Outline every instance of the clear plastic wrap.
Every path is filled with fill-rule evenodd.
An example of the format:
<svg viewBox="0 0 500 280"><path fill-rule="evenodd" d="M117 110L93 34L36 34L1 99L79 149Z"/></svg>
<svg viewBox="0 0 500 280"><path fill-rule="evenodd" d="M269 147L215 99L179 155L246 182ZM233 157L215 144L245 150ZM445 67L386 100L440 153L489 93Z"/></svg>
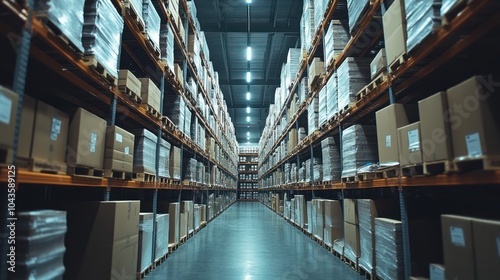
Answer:
<svg viewBox="0 0 500 280"><path fill-rule="evenodd" d="M314 1L312 0L305 0L303 6L304 29L304 32L305 48L308 53L312 46L312 40L315 33L314 22Z"/></svg>
<svg viewBox="0 0 500 280"><path fill-rule="evenodd" d="M145 31L148 37L152 42L154 47L160 49L160 29L161 21L160 17L153 4L151 0L143 0L143 6L142 13L145 24Z"/></svg>
<svg viewBox="0 0 500 280"><path fill-rule="evenodd" d="M334 181L340 180L341 176L340 169L340 156L338 147L333 137L329 137L322 140L321 142L323 169L323 181L329 181L336 180Z"/></svg>
<svg viewBox="0 0 500 280"><path fill-rule="evenodd" d="M306 136L306 131L304 127L299 127L298 132L298 143L302 143L301 142L307 135Z"/></svg>
<svg viewBox="0 0 500 280"><path fill-rule="evenodd" d="M138 266L139 272L142 272L149 267L153 263L151 258L152 254L153 230L153 213L140 213L139 234L139 247Z"/></svg>
<svg viewBox="0 0 500 280"><path fill-rule="evenodd" d="M49 20L62 32L77 49L79 52L85 52L82 43L82 31L84 20L83 13L85 0L38 0L35 9L39 14L41 12L47 14Z"/></svg>
<svg viewBox="0 0 500 280"><path fill-rule="evenodd" d="M296 163L292 163L291 166L290 175L290 179L291 183L297 183L298 179L297 174L297 167Z"/></svg>
<svg viewBox="0 0 500 280"><path fill-rule="evenodd" d="M408 52L412 51L417 46L425 39L432 34L435 29L440 26L441 22L440 10L441 4L441 0L428 1L416 0L406 0L405 5L407 37L406 43Z"/></svg>
<svg viewBox="0 0 500 280"><path fill-rule="evenodd" d="M327 100L329 96L327 96L327 90L326 92L327 87L325 86L320 90L318 95L319 109L318 117L319 121L319 127L321 127L328 119Z"/></svg>
<svg viewBox="0 0 500 280"><path fill-rule="evenodd" d="M290 48L288 53L287 60L287 69L288 71L287 76L289 80L286 85L290 88L291 85L296 79L298 73L301 60L302 52L303 51L299 48Z"/></svg>
<svg viewBox="0 0 500 280"><path fill-rule="evenodd" d="M184 132L186 136L190 137L191 133L191 123L192 113L186 105L184 111L185 116L184 121L184 127L183 132Z"/></svg>
<svg viewBox="0 0 500 280"><path fill-rule="evenodd" d="M383 218L375 218L375 261L377 277L384 279L396 279L394 280L404 279L404 261L403 254L402 231L402 225L400 221Z"/></svg>
<svg viewBox="0 0 500 280"><path fill-rule="evenodd" d="M319 99L317 95L316 97L312 99L311 103L308 108L308 135L310 135L319 128Z"/></svg>
<svg viewBox="0 0 500 280"><path fill-rule="evenodd" d="M195 182L196 180L197 162L194 158L190 158L186 165L185 164L183 180L192 181L190 182Z"/></svg>
<svg viewBox="0 0 500 280"><path fill-rule="evenodd" d="M147 173L156 174L156 165L155 161L156 157L156 152L157 136L151 132L145 129L135 131L135 142L133 164L134 168L134 172L139 173Z"/></svg>
<svg viewBox="0 0 500 280"><path fill-rule="evenodd" d="M197 9L195 3L195 1L187 1L188 10L190 14L193 19L197 18Z"/></svg>
<svg viewBox="0 0 500 280"><path fill-rule="evenodd" d="M91 0L86 2L84 13L84 23L82 31L82 43L85 55L93 55L98 62L104 66L111 76L118 77L118 56L121 46L121 35L123 31L124 23L123 19L110 0Z"/></svg>
<svg viewBox="0 0 500 280"><path fill-rule="evenodd" d="M156 222L157 226L156 230L156 241L155 260L156 260L165 255L168 253L169 235L169 214L157 214L156 217Z"/></svg>
<svg viewBox="0 0 500 280"><path fill-rule="evenodd" d="M378 150L377 141L376 126L370 125L354 125L343 130L342 139L343 146L342 149L342 177L355 176L357 173L357 169L369 163L373 163L378 161Z"/></svg>
<svg viewBox="0 0 500 280"><path fill-rule="evenodd" d="M360 249L361 253L358 261L359 265L367 271L372 271L373 267L373 261L374 257L373 254L374 248L373 243L374 237L373 232L374 230L372 222L373 217L371 216L372 212L371 213L370 208L373 200L367 199L357 199L358 213L359 224L360 240Z"/></svg>
<svg viewBox="0 0 500 280"><path fill-rule="evenodd" d="M362 14L365 9L365 7L369 4L370 0L347 0L347 4L349 20L349 29L351 33L356 26L356 25L361 19Z"/></svg>
<svg viewBox="0 0 500 280"><path fill-rule="evenodd" d="M168 23L166 24L161 24L160 37L160 44L161 58L164 64L166 64L173 73L174 69L174 34L172 29L170 25Z"/></svg>
<svg viewBox="0 0 500 280"><path fill-rule="evenodd" d="M298 182L302 183L305 182L305 169L304 164L300 169L299 167L298 174Z"/></svg>
<svg viewBox="0 0 500 280"><path fill-rule="evenodd" d="M298 89L299 105L303 102L305 101L308 96L308 79L307 77L303 77L301 80L299 86L298 84Z"/></svg>
<svg viewBox="0 0 500 280"><path fill-rule="evenodd" d="M160 177L170 178L169 165L171 144L165 140L161 138L160 145L160 153L159 164L159 168L158 172Z"/></svg>
<svg viewBox="0 0 500 280"><path fill-rule="evenodd" d="M325 67L327 67L330 62L338 55L342 52L349 41L350 37L347 26L343 24L338 20L332 20L329 25L328 29L325 35L324 43L325 47Z"/></svg>
<svg viewBox="0 0 500 280"><path fill-rule="evenodd" d="M285 163L284 167L285 177L285 184L287 184L291 183L290 168L290 163Z"/></svg>
<svg viewBox="0 0 500 280"><path fill-rule="evenodd" d="M179 95L164 95L165 103L164 113L178 128L179 130L183 131L184 127L184 123L186 106L183 98Z"/></svg>
<svg viewBox="0 0 500 280"><path fill-rule="evenodd" d="M337 72L338 78L338 109L342 110L356 100L356 94L364 87L370 82L370 59L365 58L361 58L347 57L344 61L340 66Z"/></svg>
<svg viewBox="0 0 500 280"><path fill-rule="evenodd" d="M459 0L441 0L442 6L441 4L440 12L440 16L443 16L451 10L457 3L462 2Z"/></svg>
<svg viewBox="0 0 500 280"><path fill-rule="evenodd" d="M335 240L333 243L333 250L338 253L342 255L344 255L344 249L345 243L344 238L342 238Z"/></svg>

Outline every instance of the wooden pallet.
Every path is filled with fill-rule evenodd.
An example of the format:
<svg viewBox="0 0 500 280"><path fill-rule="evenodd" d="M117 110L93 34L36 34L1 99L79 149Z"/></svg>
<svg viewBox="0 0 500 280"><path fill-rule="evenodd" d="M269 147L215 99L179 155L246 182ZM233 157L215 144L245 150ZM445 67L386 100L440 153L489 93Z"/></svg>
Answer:
<svg viewBox="0 0 500 280"><path fill-rule="evenodd" d="M132 180L135 181L141 182L154 183L156 180L156 175L151 173L143 172L145 173L133 173L133 177Z"/></svg>
<svg viewBox="0 0 500 280"><path fill-rule="evenodd" d="M129 172L119 171L108 170L104 170L104 174L103 177L108 178L119 179L124 180L128 180L128 181L132 180L133 176L133 173Z"/></svg>
<svg viewBox="0 0 500 280"><path fill-rule="evenodd" d="M358 182L358 176L354 175L355 176L346 176L341 178L341 182L344 183L353 183Z"/></svg>
<svg viewBox="0 0 500 280"><path fill-rule="evenodd" d="M96 72L102 77L112 84L112 85L117 86L118 82L118 79L110 74L108 72L102 64L92 55L85 55L84 60L85 64Z"/></svg>
<svg viewBox="0 0 500 280"><path fill-rule="evenodd" d="M151 272L155 269L155 267L153 263L151 264L145 269L141 272L137 272L137 278L135 279L139 280L143 279Z"/></svg>
<svg viewBox="0 0 500 280"><path fill-rule="evenodd" d="M376 89L383 83L388 80L388 74L384 72L380 74L375 78L366 86L362 89L356 94L356 102L360 101Z"/></svg>
<svg viewBox="0 0 500 280"><path fill-rule="evenodd" d="M380 168L376 171L374 172L378 173L381 178L385 179L398 177L399 175L399 166L392 166L390 167Z"/></svg>
<svg viewBox="0 0 500 280"><path fill-rule="evenodd" d="M450 173L457 172L457 168L454 161L450 160L442 160L444 161L424 162L423 167L423 172L425 175L440 174L444 173L446 174Z"/></svg>
<svg viewBox="0 0 500 280"><path fill-rule="evenodd" d="M140 32L145 30L145 24L143 19L142 18L135 9L129 1L127 1L124 6L126 11L134 21L136 24Z"/></svg>
<svg viewBox="0 0 500 280"><path fill-rule="evenodd" d="M343 260L345 264L346 264L352 268L354 270L358 272L359 272L358 259L358 257L355 257L355 260L349 259L351 258L344 255Z"/></svg>
<svg viewBox="0 0 500 280"><path fill-rule="evenodd" d="M133 101L138 104L140 104L142 103L142 99L140 95L140 94L133 92L132 90L125 86L121 86L120 85L119 90L127 96Z"/></svg>
<svg viewBox="0 0 500 280"><path fill-rule="evenodd" d="M143 104L139 105L143 108L144 108L148 115L150 115L153 119L157 120L161 120L162 118L162 116L158 111L148 104Z"/></svg>
<svg viewBox="0 0 500 280"><path fill-rule="evenodd" d="M168 251L166 254L162 256L155 260L153 264L154 268L158 267L159 266L163 263L165 262L168 257Z"/></svg>
<svg viewBox="0 0 500 280"><path fill-rule="evenodd" d="M484 156L480 158L471 158L460 160L455 160L455 164L459 172L464 172L478 170L500 170L500 156Z"/></svg>
<svg viewBox="0 0 500 280"><path fill-rule="evenodd" d="M161 184L168 184L169 180L169 178L160 176L158 179L158 182Z"/></svg>
<svg viewBox="0 0 500 280"><path fill-rule="evenodd" d="M423 171L423 164L412 164L414 165L404 166L401 168L402 172L402 175L408 177L420 176L424 174Z"/></svg>
<svg viewBox="0 0 500 280"><path fill-rule="evenodd" d="M43 159L29 159L28 162L28 169L34 172L46 173L53 174L60 174L62 175L67 174L68 170L67 164L65 163L55 161L51 161Z"/></svg>
<svg viewBox="0 0 500 280"><path fill-rule="evenodd" d="M143 31L142 34L146 42L146 44L149 50L154 54L157 59L160 59L161 57L161 52L159 47L154 45L153 40L150 38L148 33Z"/></svg>
<svg viewBox="0 0 500 280"><path fill-rule="evenodd" d="M390 67L390 72L394 72L395 71L402 65L406 62L407 58L407 53L403 53L394 61L390 64L389 69Z"/></svg>
<svg viewBox="0 0 500 280"><path fill-rule="evenodd" d="M377 279L374 272L374 269L367 269L363 267L364 266L358 264L359 269L359 273L363 276L365 277L365 279L371 280L375 280Z"/></svg>
<svg viewBox="0 0 500 280"><path fill-rule="evenodd" d="M383 174L382 173L374 172L365 172L361 173L358 173L356 176L358 177L358 181L371 181L377 179L381 179L383 178Z"/></svg>
<svg viewBox="0 0 500 280"><path fill-rule="evenodd" d="M105 172L101 169L97 169L92 167L77 165L75 166L68 166L67 171L68 169L67 173L70 175L84 177L89 177L93 178L102 179Z"/></svg>
<svg viewBox="0 0 500 280"><path fill-rule="evenodd" d="M168 250L170 255L171 254L177 250L179 248L180 244L181 243L170 243L168 246Z"/></svg>
<svg viewBox="0 0 500 280"><path fill-rule="evenodd" d="M466 6L472 2L472 0L458 0L450 9L446 14L442 16L442 20L441 22L442 26L446 26L449 25L452 20L457 17L460 13Z"/></svg>

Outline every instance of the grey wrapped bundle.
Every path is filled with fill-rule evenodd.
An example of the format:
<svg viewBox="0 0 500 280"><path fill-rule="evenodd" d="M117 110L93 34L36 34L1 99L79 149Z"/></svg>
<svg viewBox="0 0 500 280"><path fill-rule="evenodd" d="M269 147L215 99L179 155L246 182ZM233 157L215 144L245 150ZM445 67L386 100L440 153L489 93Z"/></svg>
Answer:
<svg viewBox="0 0 500 280"><path fill-rule="evenodd" d="M82 43L82 31L84 20L83 13L85 0L37 0L35 9L37 13L41 12L47 15L50 22L54 24L69 40L77 49L79 51L83 53L84 49Z"/></svg>
<svg viewBox="0 0 500 280"><path fill-rule="evenodd" d="M404 266L403 251L401 222L395 220L383 218L375 218L375 237L376 273L378 278L385 279L396 279L394 280L404 279Z"/></svg>
<svg viewBox="0 0 500 280"><path fill-rule="evenodd" d="M367 164L374 163L378 161L378 151L377 140L376 127L371 125L353 125L343 131L342 138L343 145L342 150L342 161L343 165L342 172L342 177L355 176L357 173L357 169Z"/></svg>
<svg viewBox="0 0 500 280"><path fill-rule="evenodd" d="M118 77L118 56L121 45L121 35L123 31L124 23L122 18L110 0L91 0L86 2L84 13L84 23L82 31L82 42L85 54L94 56L97 61L108 71L111 76Z"/></svg>
<svg viewBox="0 0 500 280"><path fill-rule="evenodd" d="M405 3L407 38L406 44L408 52L412 51L417 46L425 39L432 34L435 29L440 26L442 17L440 15L441 0L406 0Z"/></svg>
<svg viewBox="0 0 500 280"><path fill-rule="evenodd" d="M147 173L156 174L156 165L155 161L156 157L156 152L157 136L151 132L145 129L135 131L135 142L133 163L134 167L134 172L139 173Z"/></svg>
<svg viewBox="0 0 500 280"><path fill-rule="evenodd" d="M299 167L298 178L299 182L301 183L305 182L305 166L303 165L300 169Z"/></svg>
<svg viewBox="0 0 500 280"><path fill-rule="evenodd" d="M205 183L203 182L204 178L204 172L205 168L202 162L198 162L196 168L196 182L201 183Z"/></svg>
<svg viewBox="0 0 500 280"><path fill-rule="evenodd" d="M287 84L288 88L295 81L298 73L302 55L302 50L299 48L290 48L288 54L287 58L288 74L289 81Z"/></svg>
<svg viewBox="0 0 500 280"><path fill-rule="evenodd" d="M440 16L444 16L445 15L458 3L463 2L459 0L441 0L442 5L440 9Z"/></svg>
<svg viewBox="0 0 500 280"><path fill-rule="evenodd" d="M303 164L305 174L305 178L304 182L311 182L312 178L311 169L311 161L312 160L308 159Z"/></svg>
<svg viewBox="0 0 500 280"><path fill-rule="evenodd" d="M340 180L341 176L340 171L340 157L338 147L333 137L328 137L321 141L322 156L323 164L323 181Z"/></svg>
<svg viewBox="0 0 500 280"><path fill-rule="evenodd" d="M329 96L327 94L327 87L325 86L320 90L318 95L319 95L318 99L319 105L319 111L318 116L319 122L319 126L322 126L328 119L327 100Z"/></svg>
<svg viewBox="0 0 500 280"><path fill-rule="evenodd" d="M164 95L165 102L164 103L165 107L164 114L177 126L179 130L183 131L184 127L185 112L186 108L184 100L180 95Z"/></svg>
<svg viewBox="0 0 500 280"><path fill-rule="evenodd" d="M356 94L364 87L370 82L370 60L366 58L361 58L347 57L344 61L340 66L337 72L338 78L338 109L341 110L348 106L348 105L356 100Z"/></svg>
<svg viewBox="0 0 500 280"><path fill-rule="evenodd" d="M197 161L195 159L191 158L187 163L185 168L184 175L184 180L190 181L192 182L196 182L196 181Z"/></svg>
<svg viewBox="0 0 500 280"><path fill-rule="evenodd" d="M349 29L351 33L352 33L358 22L361 20L363 11L365 10L365 7L369 4L369 0L347 0L347 4L349 21Z"/></svg>
<svg viewBox="0 0 500 280"><path fill-rule="evenodd" d="M349 40L350 36L347 27L342 24L339 20L332 20L329 25L328 29L325 35L325 67L327 67L330 62L338 55L343 51Z"/></svg>
<svg viewBox="0 0 500 280"><path fill-rule="evenodd" d="M306 131L304 127L299 127L298 132L298 143L300 143L307 135L306 136Z"/></svg>
<svg viewBox="0 0 500 280"><path fill-rule="evenodd" d="M327 119L331 119L334 115L338 113L338 102L337 81L337 75L338 74L334 73L327 82L326 86L327 98Z"/></svg>
<svg viewBox="0 0 500 280"><path fill-rule="evenodd" d="M321 24L323 19L324 19L324 15L326 11L329 0L314 0L314 31L318 30Z"/></svg>
<svg viewBox="0 0 500 280"><path fill-rule="evenodd" d="M291 167L290 172L290 177L291 177L290 179L291 183L297 183L298 179L297 174L297 165L294 163L292 163L290 169Z"/></svg>
<svg viewBox="0 0 500 280"><path fill-rule="evenodd" d="M161 58L163 62L164 63L168 66L170 70L174 71L174 34L172 29L170 25L168 24L163 24L161 25L160 36L160 44Z"/></svg>
<svg viewBox="0 0 500 280"><path fill-rule="evenodd" d="M301 80L299 85L298 86L299 105L303 102L305 101L308 96L308 79L307 77L303 77Z"/></svg>
<svg viewBox="0 0 500 280"><path fill-rule="evenodd" d="M322 164L319 164L317 161L313 166L313 182L315 182L322 181L323 175L323 173ZM316 158L315 160L317 160Z"/></svg>
<svg viewBox="0 0 500 280"><path fill-rule="evenodd" d="M66 249L64 244L67 228L65 211L45 210L25 212L19 212L17 216L16 231L16 267L12 279L62 279L65 270L64 261L64 256Z"/></svg>
<svg viewBox="0 0 500 280"><path fill-rule="evenodd" d="M197 18L197 7L196 9L195 1L187 1L188 10L191 15L193 19Z"/></svg>
<svg viewBox="0 0 500 280"><path fill-rule="evenodd" d="M312 44L312 40L315 33L314 22L314 1L312 0L305 0L303 5L304 33L304 45L307 52L311 49Z"/></svg>
<svg viewBox="0 0 500 280"><path fill-rule="evenodd" d="M308 108L308 135L310 135L319 128L319 99L317 95L312 101Z"/></svg>
<svg viewBox="0 0 500 280"><path fill-rule="evenodd" d="M169 168L171 144L162 138L160 141L160 149L159 168L158 173L160 177L170 178L170 175Z"/></svg>
<svg viewBox="0 0 500 280"><path fill-rule="evenodd" d="M157 226L156 231L156 241L155 260L159 259L159 258L164 256L168 253L169 235L169 225L170 223L169 214L157 214L156 217L156 222Z"/></svg>
<svg viewBox="0 0 500 280"><path fill-rule="evenodd" d="M160 48L160 29L161 21L160 17L153 4L151 0L143 0L143 6L142 13L145 24L145 31L148 37L152 42L154 47L158 49Z"/></svg>
<svg viewBox="0 0 500 280"><path fill-rule="evenodd" d="M370 272L373 268L373 250L374 252L373 242L374 226L372 223L373 216L372 218L370 209L371 205L371 200L367 199L357 199L358 212L359 226L361 255L358 261L360 266Z"/></svg>
<svg viewBox="0 0 500 280"><path fill-rule="evenodd" d="M285 184L287 184L291 183L290 168L290 163L285 163L284 167L285 177Z"/></svg>

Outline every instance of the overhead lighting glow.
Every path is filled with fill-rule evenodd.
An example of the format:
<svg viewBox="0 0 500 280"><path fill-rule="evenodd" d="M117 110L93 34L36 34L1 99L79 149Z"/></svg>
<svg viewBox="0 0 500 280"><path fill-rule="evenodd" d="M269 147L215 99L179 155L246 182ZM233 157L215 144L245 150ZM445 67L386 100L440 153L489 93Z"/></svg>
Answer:
<svg viewBox="0 0 500 280"><path fill-rule="evenodd" d="M247 122L250 122L250 116L246 116L248 117L246 118Z"/></svg>
<svg viewBox="0 0 500 280"><path fill-rule="evenodd" d="M253 0L246 0L246 3L250 4L252 1Z"/></svg>
<svg viewBox="0 0 500 280"><path fill-rule="evenodd" d="M247 132L247 136L251 135L250 134L250 132Z"/></svg>
<svg viewBox="0 0 500 280"><path fill-rule="evenodd" d="M246 95L246 99L249 100L250 100L251 96L250 92L247 92Z"/></svg>
<svg viewBox="0 0 500 280"><path fill-rule="evenodd" d="M249 140L249 137L247 137L247 140Z"/></svg>
<svg viewBox="0 0 500 280"><path fill-rule="evenodd" d="M246 75L246 79L247 83L250 83L251 81L251 72L247 71Z"/></svg>
<svg viewBox="0 0 500 280"><path fill-rule="evenodd" d="M250 113L250 108L251 107L247 106L246 111L248 113Z"/></svg>
<svg viewBox="0 0 500 280"><path fill-rule="evenodd" d="M252 58L252 48L249 46L248 45L246 52L247 61L250 61Z"/></svg>

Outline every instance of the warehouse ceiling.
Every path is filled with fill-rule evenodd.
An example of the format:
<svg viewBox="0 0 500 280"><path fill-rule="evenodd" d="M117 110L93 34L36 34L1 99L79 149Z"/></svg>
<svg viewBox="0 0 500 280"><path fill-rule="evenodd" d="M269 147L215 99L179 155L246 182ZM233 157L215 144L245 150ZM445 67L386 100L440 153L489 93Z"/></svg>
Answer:
<svg viewBox="0 0 500 280"><path fill-rule="evenodd" d="M219 80L228 108L229 113L235 126L237 140L240 144L247 143L258 143L264 127L270 103L274 103L275 89L279 86L281 69L282 64L286 62L288 48L300 47L300 20L302 12L302 0L252 0L250 4L243 0L194 0L197 8L197 17L205 34L210 51L210 58L219 74ZM246 82L247 62L246 53L247 49L248 7L250 8L250 45L252 49L252 58L249 64L251 75L251 83ZM250 92L250 100L247 100L247 92ZM247 114L247 105L251 110ZM246 121L249 115L250 121Z"/></svg>

